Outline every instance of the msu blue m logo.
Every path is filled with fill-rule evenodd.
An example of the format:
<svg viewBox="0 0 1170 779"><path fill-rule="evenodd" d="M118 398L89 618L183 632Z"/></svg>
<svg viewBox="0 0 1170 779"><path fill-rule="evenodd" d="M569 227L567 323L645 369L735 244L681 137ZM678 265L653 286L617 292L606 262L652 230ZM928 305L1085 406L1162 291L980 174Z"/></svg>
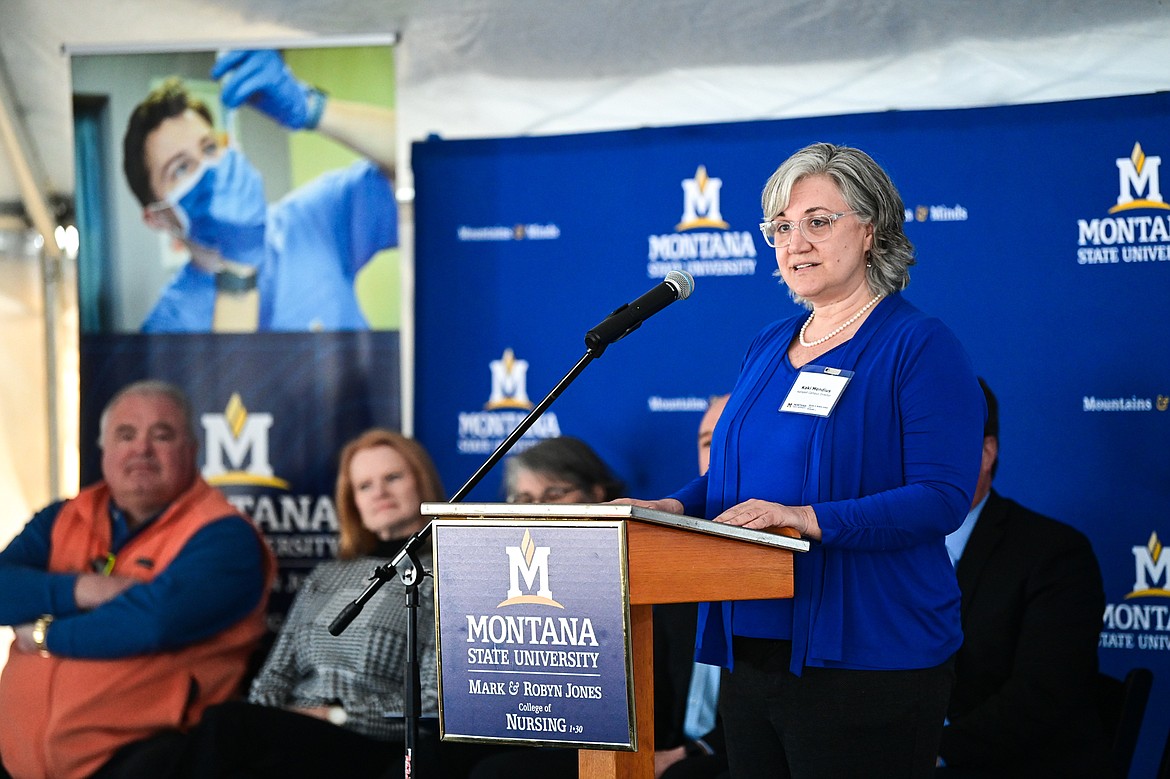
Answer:
<svg viewBox="0 0 1170 779"><path fill-rule="evenodd" d="M552 547L536 546L527 528L519 546L509 546L505 548L509 563L509 588L507 592L507 599L501 602L498 607L523 604L542 605L558 608L564 607L553 598L549 583L549 558ZM521 579L526 589L520 588ZM531 592L535 586L535 594L525 594Z"/></svg>
<svg viewBox="0 0 1170 779"><path fill-rule="evenodd" d="M684 194L683 213L680 222L675 229L680 231L703 228L729 229L729 224L722 219L720 199L722 180L708 176L705 166L699 165L693 178L681 181Z"/></svg>
<svg viewBox="0 0 1170 779"><path fill-rule="evenodd" d="M722 179L709 176L706 166L699 164L693 177L680 180L683 196L681 219L670 233L648 235L647 275L652 278L664 278L671 270L685 270L693 276L740 276L755 274L757 254L753 231L732 229L721 213Z"/></svg>
<svg viewBox="0 0 1170 779"><path fill-rule="evenodd" d="M199 418L205 434L206 459L201 473L209 483L216 486L237 485L267 486L288 490L288 482L275 476L269 460L268 434L273 422L273 415L266 413L249 413L238 393L232 393L223 414L204 414Z"/></svg>
<svg viewBox="0 0 1170 779"><path fill-rule="evenodd" d="M1115 160L1119 175L1119 192L1116 205L1109 209L1109 213L1141 208L1170 209L1170 205L1165 202L1160 191L1160 156L1147 156L1142 149L1140 143L1136 142L1130 156Z"/></svg>
<svg viewBox="0 0 1170 779"><path fill-rule="evenodd" d="M1170 555L1164 554L1164 548L1154 531L1145 546L1132 546L1135 563L1135 581L1133 591L1126 595L1126 599L1141 597L1170 597Z"/></svg>
<svg viewBox="0 0 1170 779"><path fill-rule="evenodd" d="M530 410L535 406L528 398L526 382L529 364L526 360L516 359L512 349L506 348L501 359L490 361L489 366L491 374L491 392L488 400L484 407L486 411L505 408Z"/></svg>

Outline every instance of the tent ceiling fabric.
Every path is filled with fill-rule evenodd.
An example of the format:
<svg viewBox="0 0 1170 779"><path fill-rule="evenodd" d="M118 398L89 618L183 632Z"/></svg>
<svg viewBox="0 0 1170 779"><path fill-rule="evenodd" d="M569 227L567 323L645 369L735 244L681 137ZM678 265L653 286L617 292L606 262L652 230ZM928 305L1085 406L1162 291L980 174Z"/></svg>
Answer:
<svg viewBox="0 0 1170 779"><path fill-rule="evenodd" d="M336 38L398 32L399 108L404 154L410 142L433 132L451 138L565 132L883 110L1044 101L1153 91L1166 88L1170 66L1170 10L1161 0L1003 0L975 3L960 0L584 0L570 5L524 0L99 0L3 0L4 22L0 27L0 59L11 83L17 113L34 145L34 170L41 170L47 192L72 191L71 107L68 51L142 50L233 41L287 44L320 36ZM0 159L0 204L19 197L7 159Z"/></svg>

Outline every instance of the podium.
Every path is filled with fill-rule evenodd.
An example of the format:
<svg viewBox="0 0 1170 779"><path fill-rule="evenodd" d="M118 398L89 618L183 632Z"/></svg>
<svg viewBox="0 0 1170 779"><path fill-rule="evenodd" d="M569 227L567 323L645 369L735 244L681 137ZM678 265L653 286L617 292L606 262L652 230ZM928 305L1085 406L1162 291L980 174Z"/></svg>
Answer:
<svg viewBox="0 0 1170 779"><path fill-rule="evenodd" d="M422 514L436 520L488 520L511 525L518 521L534 527L544 523L620 520L624 524L629 615L629 630L637 751L579 749L580 779L647 779L653 776L654 731L653 694L653 635L652 608L654 604L734 600L789 598L793 596L793 553L807 551L810 543L785 532L756 531L627 505L584 504L423 503Z"/></svg>

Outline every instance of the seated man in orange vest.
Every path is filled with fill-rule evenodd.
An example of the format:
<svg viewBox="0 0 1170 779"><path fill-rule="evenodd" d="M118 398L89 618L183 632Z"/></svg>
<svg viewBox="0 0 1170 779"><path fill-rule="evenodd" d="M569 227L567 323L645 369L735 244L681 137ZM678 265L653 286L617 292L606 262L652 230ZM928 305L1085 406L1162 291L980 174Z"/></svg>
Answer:
<svg viewBox="0 0 1170 779"><path fill-rule="evenodd" d="M274 570L273 558L252 524L196 473L196 441L189 402L180 390L161 381L142 381L123 388L108 404L101 418L102 481L40 511L0 555L0 624L14 626L15 636L0 682L0 771L18 779L164 776L180 754L183 730L198 721L205 707L236 695L249 658L265 630L265 608Z"/></svg>

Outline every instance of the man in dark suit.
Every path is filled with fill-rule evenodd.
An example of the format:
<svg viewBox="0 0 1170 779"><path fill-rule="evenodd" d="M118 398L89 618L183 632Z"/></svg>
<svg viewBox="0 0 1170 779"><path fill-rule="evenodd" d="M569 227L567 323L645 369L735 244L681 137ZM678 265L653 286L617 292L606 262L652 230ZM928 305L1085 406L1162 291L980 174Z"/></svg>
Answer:
<svg viewBox="0 0 1170 779"><path fill-rule="evenodd" d="M1109 776L1107 749L1096 705L1097 648L1104 606L1103 584L1097 560L1086 536L1071 527L1038 514L990 489L998 458L998 409L995 397L981 378L988 407L981 471L970 514L962 527L946 539L961 589L964 642L956 657L956 679L940 749L938 777L1049 777L1098 779Z"/></svg>

